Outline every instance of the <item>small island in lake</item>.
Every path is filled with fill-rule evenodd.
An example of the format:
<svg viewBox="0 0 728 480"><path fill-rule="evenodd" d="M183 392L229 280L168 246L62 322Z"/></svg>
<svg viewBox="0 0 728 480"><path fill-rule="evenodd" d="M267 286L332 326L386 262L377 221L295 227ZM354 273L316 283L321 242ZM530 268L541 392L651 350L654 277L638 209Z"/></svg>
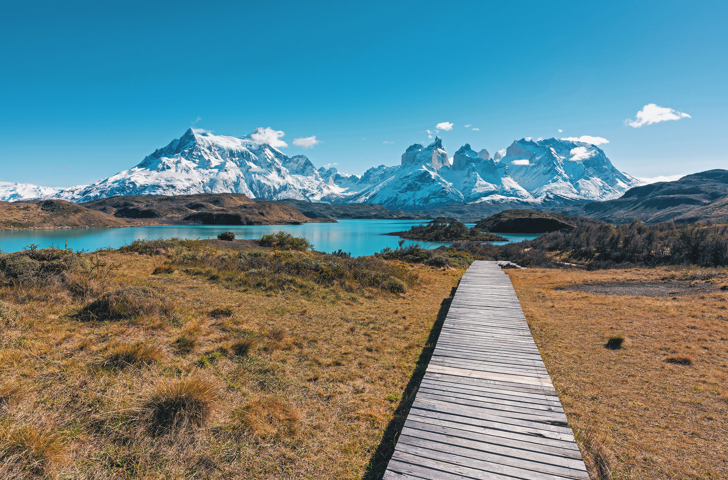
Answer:
<svg viewBox="0 0 728 480"><path fill-rule="evenodd" d="M474 227L470 229L463 223L453 218L445 217L438 217L426 225L413 226L409 231L395 232L388 233L388 235L398 236L406 239L415 240L439 242L466 241L497 242L508 242L507 238L492 233L484 232Z"/></svg>

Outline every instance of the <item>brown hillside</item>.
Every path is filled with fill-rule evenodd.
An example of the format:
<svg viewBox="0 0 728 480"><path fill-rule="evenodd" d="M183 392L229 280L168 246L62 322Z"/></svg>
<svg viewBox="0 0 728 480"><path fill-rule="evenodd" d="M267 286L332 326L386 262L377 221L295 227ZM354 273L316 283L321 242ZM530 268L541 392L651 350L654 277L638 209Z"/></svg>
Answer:
<svg viewBox="0 0 728 480"><path fill-rule="evenodd" d="M61 228L67 227L82 228L124 227L129 225L126 221L101 212L90 209L83 206L61 200L41 200L43 201L0 202L0 230L37 228L38 229Z"/></svg>
<svg viewBox="0 0 728 480"><path fill-rule="evenodd" d="M144 195L120 196L86 202L83 206L127 221L133 224L178 224L253 225L291 224L317 222L331 222L332 220L324 218L316 219L309 218L293 207L277 202L256 203L244 194L205 194L174 196L150 196Z"/></svg>

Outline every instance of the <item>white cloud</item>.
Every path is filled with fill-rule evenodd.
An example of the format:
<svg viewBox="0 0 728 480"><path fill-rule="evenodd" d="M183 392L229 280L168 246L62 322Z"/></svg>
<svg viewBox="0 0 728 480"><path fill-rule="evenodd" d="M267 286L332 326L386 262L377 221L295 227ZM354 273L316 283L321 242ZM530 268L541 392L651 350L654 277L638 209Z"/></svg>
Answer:
<svg viewBox="0 0 728 480"><path fill-rule="evenodd" d="M338 165L339 164L335 162L333 163L329 163L325 165L324 166L325 169L328 169L334 167Z"/></svg>
<svg viewBox="0 0 728 480"><path fill-rule="evenodd" d="M433 133L433 131L432 131L428 129L427 131L426 129L426 132L428 135L432 135Z"/></svg>
<svg viewBox="0 0 728 480"><path fill-rule="evenodd" d="M480 129L476 127L471 130L475 131L479 131Z"/></svg>
<svg viewBox="0 0 728 480"><path fill-rule="evenodd" d="M525 140L530 142L531 140L532 142L532 137L526 137Z"/></svg>
<svg viewBox="0 0 728 480"><path fill-rule="evenodd" d="M451 131L453 128L454 124L450 122L441 122L436 125L435 128L439 130L447 131Z"/></svg>
<svg viewBox="0 0 728 480"><path fill-rule="evenodd" d="M558 129L558 132L561 133L564 131L562 129Z"/></svg>
<svg viewBox="0 0 728 480"><path fill-rule="evenodd" d="M586 147L576 147L570 151L570 156L571 154L570 161L577 161L584 160L589 158L593 155L593 151L589 151Z"/></svg>
<svg viewBox="0 0 728 480"><path fill-rule="evenodd" d="M465 128L468 128L472 126L469 124L464 125Z"/></svg>
<svg viewBox="0 0 728 480"><path fill-rule="evenodd" d="M518 165L525 166L530 165L530 163L529 159L519 159L521 160L516 160L512 161L513 166L514 165Z"/></svg>
<svg viewBox="0 0 728 480"><path fill-rule="evenodd" d="M659 176L651 178L639 178L643 181L647 184L650 184L660 182L670 182L678 180L684 177L684 175L673 175L671 176Z"/></svg>
<svg viewBox="0 0 728 480"><path fill-rule="evenodd" d="M288 146L281 138L286 134L282 131L276 131L269 127L266 128L258 127L257 130L250 135L251 139L256 143L261 144L266 144L276 148L284 148Z"/></svg>
<svg viewBox="0 0 728 480"><path fill-rule="evenodd" d="M562 138L562 140L575 142L588 143L596 146L609 143L609 142L606 138L584 135L580 137L568 137Z"/></svg>
<svg viewBox="0 0 728 480"><path fill-rule="evenodd" d="M429 136L428 134L428 138L431 139L434 137L430 134Z"/></svg>
<svg viewBox="0 0 728 480"><path fill-rule="evenodd" d="M312 147L320 143L314 135L309 137L303 137L294 139L292 143L297 146L307 149Z"/></svg>
<svg viewBox="0 0 728 480"><path fill-rule="evenodd" d="M679 120L683 118L692 118L689 114L685 113L669 108L661 107L653 103L644 106L636 115L636 120L626 119L625 124L634 128L639 128L643 126L668 121Z"/></svg>
<svg viewBox="0 0 728 480"><path fill-rule="evenodd" d="M395 142L393 141L384 141L381 143L386 144L392 144Z"/></svg>

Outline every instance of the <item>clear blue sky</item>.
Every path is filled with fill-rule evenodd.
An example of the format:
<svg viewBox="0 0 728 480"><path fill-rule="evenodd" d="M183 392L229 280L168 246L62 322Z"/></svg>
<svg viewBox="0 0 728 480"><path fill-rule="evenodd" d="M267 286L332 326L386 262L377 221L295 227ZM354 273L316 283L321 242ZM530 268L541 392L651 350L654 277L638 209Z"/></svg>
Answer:
<svg viewBox="0 0 728 480"><path fill-rule="evenodd" d="M167 1L81 2L73 1L4 2L0 16L0 180L62 187L92 182L131 167L193 125L220 134L242 136L261 126L285 131L286 154L307 154L317 166L335 163L342 172L361 173L371 165L396 165L408 144L428 142L426 131L442 121L454 123L452 130L439 132L450 155L464 143L494 152L518 138L591 135L609 139L602 147L618 168L641 177L681 174L728 166L728 156L722 148L728 130L728 7L725 1L571 1L503 1L269 2ZM633 128L624 122L649 103L687 113L690 117ZM294 138L314 136L322 143L306 150L291 144Z"/></svg>

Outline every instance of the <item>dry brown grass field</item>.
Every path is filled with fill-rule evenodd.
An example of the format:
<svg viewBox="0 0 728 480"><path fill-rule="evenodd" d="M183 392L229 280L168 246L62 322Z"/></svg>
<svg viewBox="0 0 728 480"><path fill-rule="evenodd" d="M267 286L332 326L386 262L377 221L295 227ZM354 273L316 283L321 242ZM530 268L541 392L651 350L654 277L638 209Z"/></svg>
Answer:
<svg viewBox="0 0 728 480"><path fill-rule="evenodd" d="M184 246L163 243L152 248L82 255L47 255L40 250L29 256L4 256L0 263L5 273L0 293L0 478L129 478L362 479L413 373L441 306L464 271L376 260L369 270L387 269L384 281L352 278L351 274L367 273L350 259L338 259L308 252L276 252L239 241L234 250L202 242L186 242ZM269 273L250 265L275 258L289 273ZM317 277L294 274L301 265L323 269ZM233 263L247 261L249 271L230 269ZM349 270L336 270L336 261ZM333 272L348 277L337 281Z"/></svg>
<svg viewBox="0 0 728 480"><path fill-rule="evenodd" d="M728 282L726 270L659 268L597 271L542 269L508 271L548 370L594 477L598 478L598 468L618 479L728 478L728 292L719 288ZM629 295L601 294L558 289L567 286L601 282L626 284L629 288L616 289L621 293L642 293L640 283L663 284L663 297ZM611 349L604 346L612 335L625 338L621 349Z"/></svg>

